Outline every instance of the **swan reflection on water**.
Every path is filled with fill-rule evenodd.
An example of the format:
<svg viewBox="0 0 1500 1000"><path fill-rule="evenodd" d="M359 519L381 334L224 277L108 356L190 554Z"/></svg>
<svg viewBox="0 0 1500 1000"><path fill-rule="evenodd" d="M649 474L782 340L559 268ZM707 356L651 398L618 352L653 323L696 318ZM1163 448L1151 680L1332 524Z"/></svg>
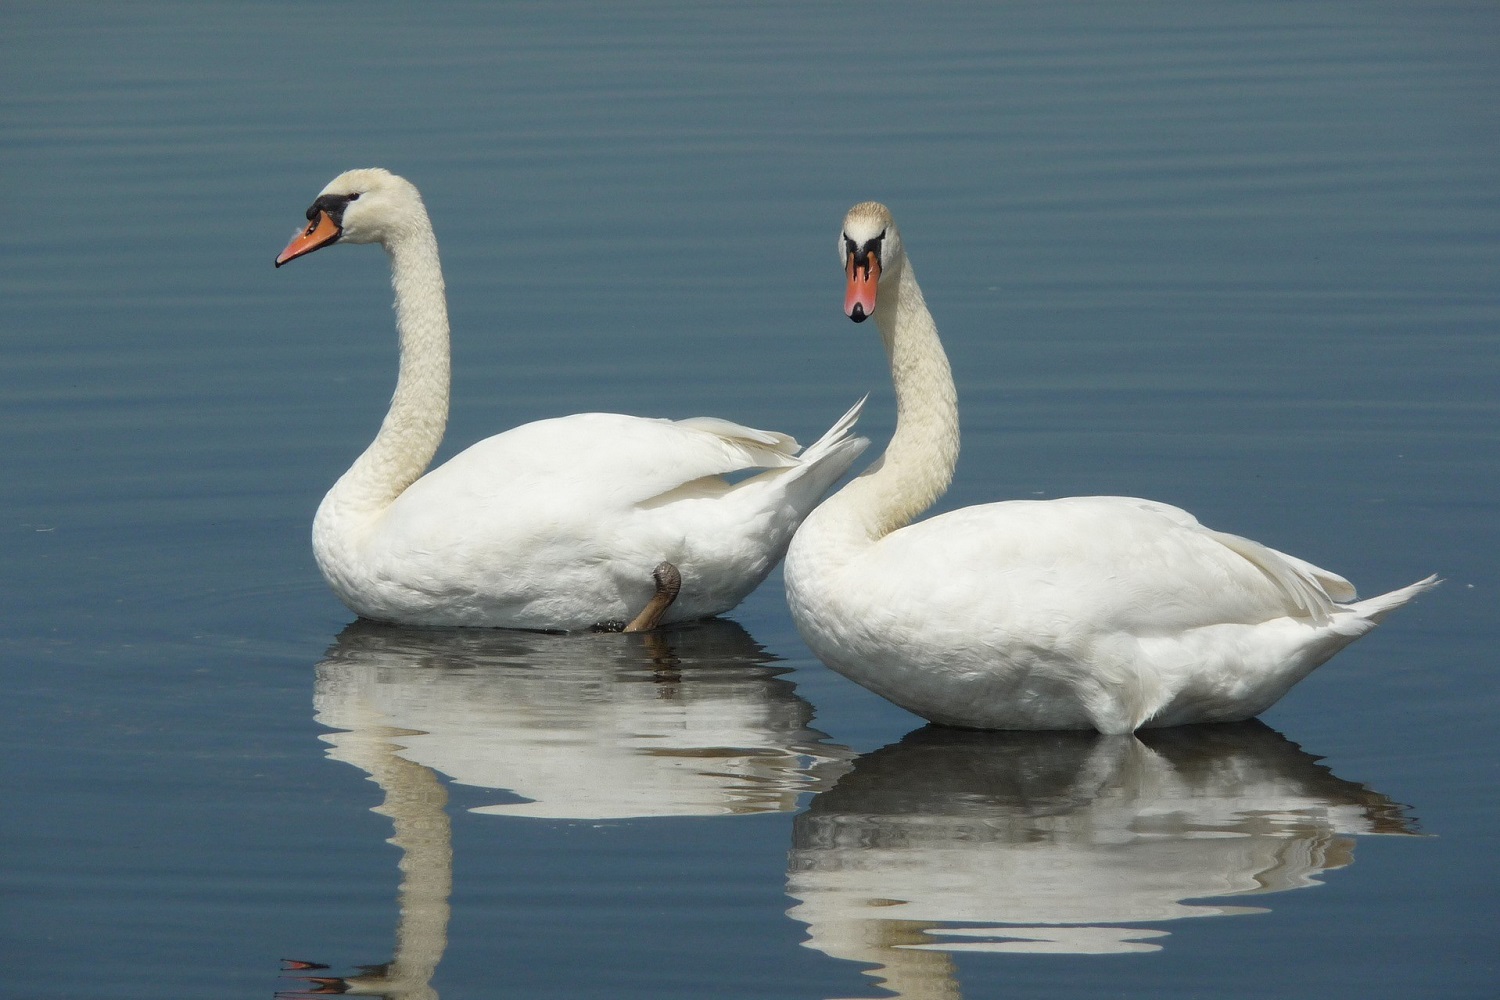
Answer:
<svg viewBox="0 0 1500 1000"><path fill-rule="evenodd" d="M795 821L787 891L798 902L788 913L808 925L808 945L838 958L873 964L885 988L907 997L959 997L948 952L963 951L1103 954L1159 950L1168 931L1137 924L1205 916L1264 912L1263 908L1210 900L1256 896L1317 884L1319 873L1351 864L1355 834L1413 834L1416 828L1402 806L1364 786L1335 777L1320 761L1261 722L1185 727L1111 737L1082 733L986 733L927 727L858 760L834 788L819 794Z"/></svg>
<svg viewBox="0 0 1500 1000"><path fill-rule="evenodd" d="M780 674L786 672L741 626L728 620L709 620L654 633L557 635L475 630L412 630L359 622L348 627L317 669L315 699L318 722L347 732L325 735L331 758L348 759L345 749L372 729L399 728L400 755L464 785L509 791L530 801L497 803L472 810L487 814L564 819L614 819L791 811L802 794L827 786L853 754L809 727L813 709Z"/></svg>
<svg viewBox="0 0 1500 1000"><path fill-rule="evenodd" d="M375 811L393 819L395 844L402 852L396 951L393 961L346 977L327 975L314 963L289 962L288 970L306 985L280 997L341 993L376 994L411 1000L437 997L429 982L446 947L453 858L445 779L523 797L471 809L472 813L562 819L611 819L790 812L807 794L831 786L854 755L809 726L812 708L781 675L786 670L735 622L711 619L652 633L552 635L503 631L407 629L361 621L347 626L315 671L316 721L338 731L323 735L329 757L364 770L385 794Z"/></svg>
<svg viewBox="0 0 1500 1000"><path fill-rule="evenodd" d="M361 622L347 627L316 671L315 706L330 756L365 771L385 794L376 811L391 818L402 860L394 960L351 976L329 976L302 962L288 970L306 985L282 997L346 992L415 1000L436 999L430 980L446 947L453 860L446 781L496 790L498 801L471 810L494 815L586 819L791 812L812 792L807 810L794 819L787 889L812 948L873 966L885 988L911 998L960 997L950 952L1111 953L1158 950L1169 933L1151 924L1189 917L1261 912L1230 899L1316 884L1318 873L1350 864L1355 834L1415 832L1402 805L1338 776L1261 722L1147 731L1138 738L1076 733L983 733L927 727L859 759L809 726L812 712L772 657L734 622L709 621L653 634L556 636L503 632L409 630Z"/></svg>

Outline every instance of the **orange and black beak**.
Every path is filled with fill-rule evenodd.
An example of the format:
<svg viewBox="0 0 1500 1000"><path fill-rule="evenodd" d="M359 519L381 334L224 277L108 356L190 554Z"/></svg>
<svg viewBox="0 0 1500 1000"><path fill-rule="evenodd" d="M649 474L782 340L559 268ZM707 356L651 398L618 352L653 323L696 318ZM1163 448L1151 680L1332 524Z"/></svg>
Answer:
<svg viewBox="0 0 1500 1000"><path fill-rule="evenodd" d="M292 260L321 248L338 240L342 233L342 229L325 210L315 209L308 214L310 220L306 228L293 238L275 260L275 266L279 267Z"/></svg>
<svg viewBox="0 0 1500 1000"><path fill-rule="evenodd" d="M855 248L850 240L846 255L846 270L847 282L844 309L847 316L855 322L862 322L874 313L881 267L878 248Z"/></svg>

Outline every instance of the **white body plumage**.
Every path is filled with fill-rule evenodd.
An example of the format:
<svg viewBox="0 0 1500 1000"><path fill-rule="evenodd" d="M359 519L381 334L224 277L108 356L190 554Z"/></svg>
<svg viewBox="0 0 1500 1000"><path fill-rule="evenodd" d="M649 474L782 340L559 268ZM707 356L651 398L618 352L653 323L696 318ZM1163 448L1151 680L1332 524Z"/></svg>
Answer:
<svg viewBox="0 0 1500 1000"><path fill-rule="evenodd" d="M840 242L851 280L845 307L856 320L874 313L890 357L898 404L897 429L883 458L812 513L797 534L787 555L786 586L794 621L810 648L829 666L924 718L951 725L1000 729L1088 729L1121 734L1145 726L1241 720L1263 712L1298 681L1393 610L1436 583L1435 577L1359 603L1343 578L1254 542L1205 528L1184 510L1147 500L1112 496L1005 502L966 508L911 524L946 489L957 459L958 429L956 398L945 355L887 208L866 202L850 211Z"/></svg>
<svg viewBox="0 0 1500 1000"><path fill-rule="evenodd" d="M779 561L796 527L868 443L852 434L859 405L805 451L790 437L709 417L672 421L592 412L537 421L484 440L426 472L444 433L450 399L449 325L437 241L416 187L382 169L347 171L328 185L308 212L309 225L276 260L279 265L333 242L379 243L390 253L401 358L397 390L376 439L326 495L314 520L313 547L319 567L340 599L362 617L405 624L569 630L628 620L654 596L653 568L666 560L681 574L681 591L662 620L668 622L711 616L731 609L753 590ZM761 471L731 484L724 476Z"/></svg>

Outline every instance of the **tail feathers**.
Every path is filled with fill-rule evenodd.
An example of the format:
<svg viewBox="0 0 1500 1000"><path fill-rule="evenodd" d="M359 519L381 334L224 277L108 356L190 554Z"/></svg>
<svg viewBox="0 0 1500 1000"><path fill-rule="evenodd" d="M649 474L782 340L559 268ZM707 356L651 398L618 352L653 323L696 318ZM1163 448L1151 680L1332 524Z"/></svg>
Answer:
<svg viewBox="0 0 1500 1000"><path fill-rule="evenodd" d="M1213 532L1215 538L1254 564L1283 591L1292 606L1318 624L1335 623L1335 631L1361 634L1381 621L1385 616L1441 582L1435 574L1406 587L1362 601L1354 601L1356 594L1353 585L1340 576L1300 559L1237 536Z"/></svg>
<svg viewBox="0 0 1500 1000"><path fill-rule="evenodd" d="M868 439L851 436L852 432L861 414L868 397L864 396L858 401L820 438L801 452L799 456L803 464L816 464L824 460L826 455L837 450L841 453L850 450L844 445L854 445L857 441L857 446L848 457L850 463L869 445Z"/></svg>
<svg viewBox="0 0 1500 1000"><path fill-rule="evenodd" d="M823 498L831 487L849 468L870 443L868 439L852 433L867 398L864 397L848 410L829 430L797 456L795 469L775 469L748 480L742 486L765 484L782 493L787 503L805 517Z"/></svg>
<svg viewBox="0 0 1500 1000"><path fill-rule="evenodd" d="M744 468L780 469L801 468L821 464L832 452L842 454L855 447L849 458L850 463L868 444L868 440L850 436L859 417L867 397L854 404L820 439L799 452L798 442L788 434L748 427L722 418L702 416L675 421L678 425L715 436L736 456Z"/></svg>
<svg viewBox="0 0 1500 1000"><path fill-rule="evenodd" d="M1348 608L1372 623L1379 623L1391 612L1403 606L1419 595L1434 588L1443 581L1435 574L1405 587L1374 597L1347 605Z"/></svg>

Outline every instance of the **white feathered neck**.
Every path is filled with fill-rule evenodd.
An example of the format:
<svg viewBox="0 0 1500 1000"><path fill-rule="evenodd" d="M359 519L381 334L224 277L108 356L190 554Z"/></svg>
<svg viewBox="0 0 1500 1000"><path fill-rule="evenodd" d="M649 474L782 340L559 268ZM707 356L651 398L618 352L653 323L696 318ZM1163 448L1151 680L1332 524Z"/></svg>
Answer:
<svg viewBox="0 0 1500 1000"><path fill-rule="evenodd" d="M937 501L950 485L958 457L960 437L956 390L948 361L930 312L892 225L887 230L887 244L895 250L883 263L877 307L874 314L890 363L897 407L896 427L888 446L879 460L815 512L820 531L853 532L852 541L872 542L906 525Z"/></svg>
<svg viewBox="0 0 1500 1000"><path fill-rule="evenodd" d="M451 370L449 329L444 285L436 237L417 189L405 183L379 200L379 209L389 217L378 220L379 241L390 256L400 354L399 374L391 406L375 439L328 493L319 509L318 520L335 519L347 525L375 518L426 471L441 442L448 417ZM363 201L354 201L346 209L346 224L353 228L365 210ZM327 190L337 191L338 179Z"/></svg>

